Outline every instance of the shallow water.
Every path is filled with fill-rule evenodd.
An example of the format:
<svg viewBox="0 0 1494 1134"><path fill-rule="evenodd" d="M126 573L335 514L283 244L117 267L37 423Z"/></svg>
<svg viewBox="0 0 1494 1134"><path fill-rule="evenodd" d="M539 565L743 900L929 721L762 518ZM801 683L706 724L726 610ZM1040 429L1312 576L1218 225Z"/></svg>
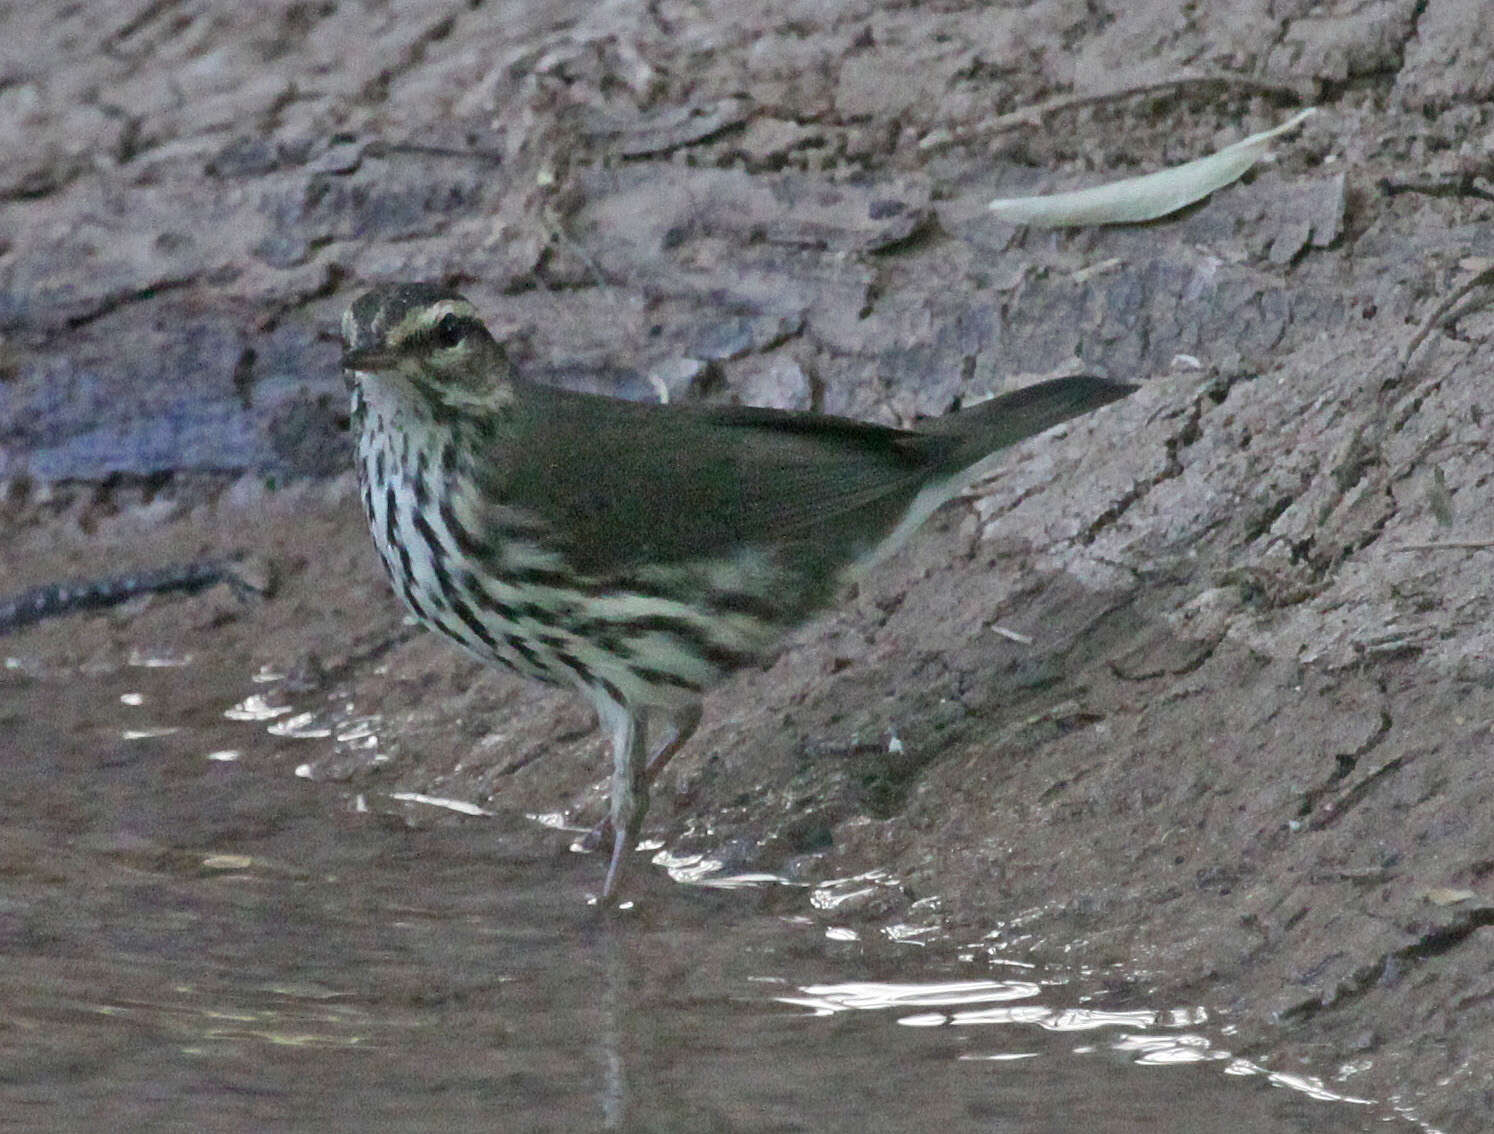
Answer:
<svg viewBox="0 0 1494 1134"><path fill-rule="evenodd" d="M1108 1005L1089 996L1082 975L1040 972L908 930L871 934L833 923L836 898L876 879L808 889L766 884L734 890L668 882L654 869L633 909L603 918L587 900L603 869L599 858L565 853L564 838L521 816L462 817L423 803L435 821L416 827L360 797L354 787L298 778L296 743L364 745L375 730L349 709L338 723L269 708L240 664L138 656L131 665L82 674L12 659L0 673L0 1129L222 1130L307 1129L754 1131L897 1130L1103 1131L1324 1131L1411 1128L1383 1105L1345 1101L1353 1080L1324 1089L1229 1058L1227 1037L1194 1005ZM692 877L692 864L663 857L677 878Z"/></svg>

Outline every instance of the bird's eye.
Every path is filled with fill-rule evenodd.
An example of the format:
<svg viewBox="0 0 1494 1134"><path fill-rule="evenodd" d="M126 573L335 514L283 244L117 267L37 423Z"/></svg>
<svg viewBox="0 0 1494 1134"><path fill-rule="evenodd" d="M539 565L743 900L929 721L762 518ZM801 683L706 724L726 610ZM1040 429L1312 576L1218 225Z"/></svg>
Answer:
<svg viewBox="0 0 1494 1134"><path fill-rule="evenodd" d="M465 328L461 319L453 313L448 312L437 322L432 332L432 339L437 346L444 348L454 347L461 342L465 334Z"/></svg>

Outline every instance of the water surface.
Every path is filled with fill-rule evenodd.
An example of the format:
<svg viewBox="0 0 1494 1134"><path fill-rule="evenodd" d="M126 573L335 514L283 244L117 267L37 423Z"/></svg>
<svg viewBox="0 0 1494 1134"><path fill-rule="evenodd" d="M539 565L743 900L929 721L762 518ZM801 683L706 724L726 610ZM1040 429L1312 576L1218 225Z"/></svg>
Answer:
<svg viewBox="0 0 1494 1134"><path fill-rule="evenodd" d="M905 928L882 932L835 924L835 899L866 880L809 889L770 884L728 890L649 879L633 909L605 918L587 900L601 879L602 860L565 852L563 837L520 815L461 816L429 803L396 804L297 776L297 744L368 744L374 726L350 711L337 724L258 699L255 677L237 662L138 656L128 665L77 673L13 658L0 674L0 1126L6 1129L827 1131L832 1130L1166 1131L1330 1131L1412 1127L1381 1105L1352 1102L1352 1079L1327 1085L1266 1072L1227 1055L1228 1039L1199 1006L1105 1002L1078 974L1044 973ZM413 826L389 808L427 808L433 821Z"/></svg>

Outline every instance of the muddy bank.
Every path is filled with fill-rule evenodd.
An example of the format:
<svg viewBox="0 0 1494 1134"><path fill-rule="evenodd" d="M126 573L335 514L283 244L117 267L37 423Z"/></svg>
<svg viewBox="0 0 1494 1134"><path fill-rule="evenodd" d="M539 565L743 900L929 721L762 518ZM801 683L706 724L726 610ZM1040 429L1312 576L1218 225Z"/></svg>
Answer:
<svg viewBox="0 0 1494 1134"><path fill-rule="evenodd" d="M160 647L238 659L287 705L380 714L377 747L268 734L260 758L338 784L399 821L435 821L390 793L440 794L493 810L598 815L605 753L585 708L404 634L351 496L334 323L363 280L441 276L464 286L529 374L582 388L816 408L896 422L1071 364L1146 383L1136 397L1030 445L763 671L744 674L712 696L701 733L659 786L651 828L672 850L809 879L886 870L859 913L870 926L925 921L1018 957L1115 968L1115 1000L1157 988L1212 1006L1240 1029L1242 1053L1364 1095L1398 1096L1447 1130L1488 1127L1491 954L1491 643L1488 618L1487 290L1471 293L1402 365L1414 332L1444 297L1491 262L1492 16L1476 2L1389 2L1309 13L1251 4L898 8L862 6L323 5L237 13L83 3L63 15L11 13L0 66L0 133L20 155L0 183L0 591L251 550L261 589L223 585L36 626L4 641L12 676ZM1270 124L1307 102L1324 108L1268 167L1180 216L1139 229L1054 236L1002 228L983 215L989 197L1177 162Z"/></svg>

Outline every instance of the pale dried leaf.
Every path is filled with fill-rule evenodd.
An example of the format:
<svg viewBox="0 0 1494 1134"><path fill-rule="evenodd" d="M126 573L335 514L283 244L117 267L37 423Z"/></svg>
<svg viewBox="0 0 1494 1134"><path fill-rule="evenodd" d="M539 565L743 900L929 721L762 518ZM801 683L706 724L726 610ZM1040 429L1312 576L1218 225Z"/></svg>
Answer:
<svg viewBox="0 0 1494 1134"><path fill-rule="evenodd" d="M1446 906L1458 904L1472 899L1478 896L1472 891L1463 889L1439 888L1426 889L1421 896L1427 901L1438 906Z"/></svg>
<svg viewBox="0 0 1494 1134"><path fill-rule="evenodd" d="M1238 179L1266 152L1270 141L1301 123L1316 110L1307 107L1277 127L1250 136L1208 156L1161 171L1065 193L992 200L988 207L1004 222L1045 227L1059 227L1142 222L1165 216L1201 199Z"/></svg>

